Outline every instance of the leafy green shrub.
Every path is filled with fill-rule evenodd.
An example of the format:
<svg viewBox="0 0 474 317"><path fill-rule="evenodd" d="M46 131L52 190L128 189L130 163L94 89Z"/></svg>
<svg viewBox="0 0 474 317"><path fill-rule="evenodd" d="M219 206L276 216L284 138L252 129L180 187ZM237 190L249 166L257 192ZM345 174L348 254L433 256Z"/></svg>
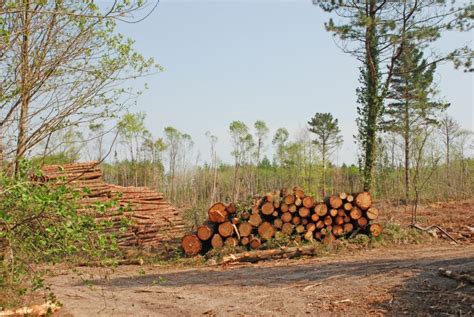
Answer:
<svg viewBox="0 0 474 317"><path fill-rule="evenodd" d="M77 212L78 206L77 201L82 193L73 191L66 186L58 183L46 183L31 181L41 174L25 162L16 178L0 174L0 261L0 306L5 306L13 298L17 298L28 293L47 288L43 279L45 271L40 264L52 264L60 262L83 263L113 257L119 253L115 237L104 232L112 224L106 221L100 222L95 219L94 214L100 212L104 212L115 203L93 205L87 212Z"/></svg>

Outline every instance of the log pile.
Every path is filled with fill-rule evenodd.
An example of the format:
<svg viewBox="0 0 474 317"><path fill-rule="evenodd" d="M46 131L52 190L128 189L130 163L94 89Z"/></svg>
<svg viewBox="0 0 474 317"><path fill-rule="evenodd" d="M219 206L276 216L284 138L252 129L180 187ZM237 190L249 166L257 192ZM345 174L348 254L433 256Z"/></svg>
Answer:
<svg viewBox="0 0 474 317"><path fill-rule="evenodd" d="M372 204L372 198L368 192L353 194L342 193L330 196L318 202L311 196L306 195L300 187L295 187L290 194L286 189L269 193L263 197L256 199L251 209L242 211L237 214L233 204L216 203L209 208L207 221L197 228L196 232L187 234L182 239L182 248L187 255L192 256L225 246L235 247L239 245L251 249L259 249L265 242L277 236L287 236L297 242L318 240L328 244L339 238L348 237L356 233L363 233L377 237L382 231L382 225L373 222L378 218L379 212Z"/></svg>
<svg viewBox="0 0 474 317"><path fill-rule="evenodd" d="M180 212L164 199L164 195L145 187L124 187L105 183L102 178L102 173L97 162L89 162L85 163L75 163L60 165L47 165L42 168L43 174L40 180L64 184L81 193L79 212L89 212L95 209L90 207L98 203L106 203L113 200L117 203L104 213L97 213L93 215L98 219L111 221L113 225L109 231L117 234L119 246L124 247L136 247L159 248L167 244L178 243L185 231L185 224ZM120 230L123 226L124 220L130 220L131 224L124 233Z"/></svg>

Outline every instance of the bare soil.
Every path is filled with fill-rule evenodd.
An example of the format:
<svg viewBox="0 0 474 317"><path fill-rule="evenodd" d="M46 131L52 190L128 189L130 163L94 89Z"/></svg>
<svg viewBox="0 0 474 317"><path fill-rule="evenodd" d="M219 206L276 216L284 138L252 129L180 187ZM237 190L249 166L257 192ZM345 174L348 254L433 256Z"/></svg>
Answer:
<svg viewBox="0 0 474 317"><path fill-rule="evenodd" d="M132 267L120 267L112 273L95 269L83 269L83 281L74 274L58 275L52 279L53 290L64 305L58 316L195 316L199 315L220 316L252 316L353 315L404 315L437 316L448 315L469 316L474 314L474 286L466 284L438 275L438 268L443 267L458 271L469 271L474 275L474 246L435 245L431 246L413 246L394 249L375 249L342 258L338 256L293 260L285 260L228 267L212 267L188 269L161 268L154 266Z"/></svg>
<svg viewBox="0 0 474 317"><path fill-rule="evenodd" d="M402 245L364 250L348 250L330 256L234 265L185 268L153 265L135 266L122 266L116 269L80 268L77 272L56 268L56 275L49 280L52 284L52 290L64 305L57 316L291 316L324 316L328 315L345 316L398 316L402 315L417 316L474 316L474 286L441 276L437 272L441 267L474 275L474 241L471 229L474 225L474 200L466 202L435 204L419 209L419 223L424 226L435 224L445 227L461 243L457 245L440 239L428 244L418 245ZM409 209L379 206L384 215L382 220L409 224L411 219Z"/></svg>

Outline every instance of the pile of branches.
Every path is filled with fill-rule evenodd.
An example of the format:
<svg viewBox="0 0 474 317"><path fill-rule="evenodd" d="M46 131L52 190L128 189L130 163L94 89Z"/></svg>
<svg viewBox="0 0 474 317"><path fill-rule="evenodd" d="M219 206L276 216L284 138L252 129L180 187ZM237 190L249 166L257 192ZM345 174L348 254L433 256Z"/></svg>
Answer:
<svg viewBox="0 0 474 317"><path fill-rule="evenodd" d="M207 221L197 228L196 232L187 234L182 239L182 248L189 257L205 253L211 249L221 248L225 246L233 247L242 246L251 249L260 249L265 241L271 240L276 235L284 235L297 242L318 240L328 244L339 238L348 237L357 233L364 233L376 237L382 232L382 225L373 222L378 218L379 212L372 204L371 195L367 192L353 194L341 193L337 195L332 195L318 202L311 196L307 196L300 187L295 187L292 194L285 189L269 193L263 197L256 199L251 209L237 213L234 204L216 203L209 208Z"/></svg>

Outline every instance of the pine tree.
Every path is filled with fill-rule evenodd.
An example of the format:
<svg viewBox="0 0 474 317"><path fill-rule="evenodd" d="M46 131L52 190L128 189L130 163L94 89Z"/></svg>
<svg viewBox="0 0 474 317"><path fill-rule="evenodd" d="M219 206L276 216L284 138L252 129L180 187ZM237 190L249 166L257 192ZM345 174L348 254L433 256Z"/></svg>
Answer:
<svg viewBox="0 0 474 317"><path fill-rule="evenodd" d="M342 144L343 140L340 134L340 130L338 126L338 119L333 118L333 116L329 113L316 113L312 119L308 122L309 126L309 131L315 134L316 138L313 142L319 149L321 154L322 160L323 173L322 182L322 195L325 196L326 174L326 167L329 157L336 148Z"/></svg>
<svg viewBox="0 0 474 317"><path fill-rule="evenodd" d="M407 44L399 60L395 63L393 79L392 80L388 97L389 102L386 107L382 124L385 131L389 131L397 134L401 136L403 140L404 159L405 171L405 200L409 201L410 183L410 154L411 142L413 138L420 130L427 126L436 124L438 112L445 109L448 105L443 103L431 101L434 94L433 83L433 78L436 68L436 63L428 64L427 60L423 58L423 52L417 48L412 44Z"/></svg>

